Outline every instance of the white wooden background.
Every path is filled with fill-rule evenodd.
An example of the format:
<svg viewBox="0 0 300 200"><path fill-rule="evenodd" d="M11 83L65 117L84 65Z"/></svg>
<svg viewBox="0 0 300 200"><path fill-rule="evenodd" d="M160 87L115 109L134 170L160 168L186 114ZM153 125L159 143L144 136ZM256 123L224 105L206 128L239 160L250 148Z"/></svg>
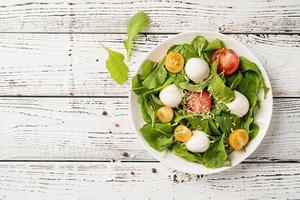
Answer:
<svg viewBox="0 0 300 200"><path fill-rule="evenodd" d="M300 0L222 0L124 0L0 0L0 7L0 200L28 199L33 200L126 199L176 199L239 199L300 199ZM129 83L120 86L111 81L104 65L106 54L99 46L99 40L114 49L125 52L121 42L126 36L126 21L136 12L141 10L148 12L152 25L137 39L130 65L131 76L141 58L155 45L176 33L191 30L211 30L225 33L243 42L257 55L264 65L272 83L274 98L274 108L272 120L268 133L262 143L252 156L237 167L219 174L204 176L186 174L168 169L150 156L139 141L129 122L129 114L128 100ZM127 152L129 157L122 156L122 152ZM157 169L157 173L152 173L152 168ZM104 110L108 115L101 115Z"/></svg>

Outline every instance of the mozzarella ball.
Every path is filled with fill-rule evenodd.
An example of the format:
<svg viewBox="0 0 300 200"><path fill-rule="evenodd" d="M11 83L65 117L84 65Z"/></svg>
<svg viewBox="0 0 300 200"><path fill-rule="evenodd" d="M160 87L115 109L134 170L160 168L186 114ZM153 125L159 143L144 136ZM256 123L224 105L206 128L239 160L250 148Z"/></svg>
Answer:
<svg viewBox="0 0 300 200"><path fill-rule="evenodd" d="M159 98L162 102L165 105L173 108L178 106L181 103L182 99L182 95L180 89L178 88L173 84L171 85L170 85L161 90L159 94Z"/></svg>
<svg viewBox="0 0 300 200"><path fill-rule="evenodd" d="M209 141L208 137L205 132L197 130L195 130L191 133L193 133L192 137L187 141L186 146L189 151L196 153L200 153L204 152L208 149L210 145L210 141Z"/></svg>
<svg viewBox="0 0 300 200"><path fill-rule="evenodd" d="M193 82L198 83L203 82L209 75L210 70L209 66L206 61L203 60L199 58L192 58L188 60L186 64L185 69L187 75Z"/></svg>
<svg viewBox="0 0 300 200"><path fill-rule="evenodd" d="M237 115L238 117L242 117L248 112L249 108L249 102L247 98L241 93L235 90L235 99L231 102L226 104L230 112L231 113Z"/></svg>

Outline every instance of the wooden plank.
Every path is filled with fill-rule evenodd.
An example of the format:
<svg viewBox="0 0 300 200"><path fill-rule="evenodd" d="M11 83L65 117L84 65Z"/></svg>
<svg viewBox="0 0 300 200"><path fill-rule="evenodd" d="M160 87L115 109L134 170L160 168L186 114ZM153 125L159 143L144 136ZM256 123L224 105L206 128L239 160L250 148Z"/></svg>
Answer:
<svg viewBox="0 0 300 200"><path fill-rule="evenodd" d="M300 29L299 19L300 17L300 6L299 1L295 0L285 1L253 0L249 1L245 0L236 0L232 1L228 0L220 2L216 0L207 1L205 0L171 0L167 1L151 0L144 0L134 1L128 0L122 1L112 0L96 1L78 0L74 1L68 0L41 0L37 1L29 0L2 0L0 10L0 32L7 32L102 32L125 32L128 19L135 13L142 10L148 13L151 20L151 25L147 32L180 32L190 30L212 30L230 33L235 32L241 32L245 33L254 32L258 32L262 33L269 32L281 33L290 32L299 33Z"/></svg>
<svg viewBox="0 0 300 200"><path fill-rule="evenodd" d="M251 199L300 199L300 171L299 164L294 163L260 164L242 164L230 170L217 174L201 176L187 174L171 170L157 163L67 163L6 163L0 162L0 198L8 200L20 199L21 196L26 199L52 200L65 199L70 200L84 199L88 200L103 199L149 199L153 200L160 199L172 200L187 199L193 200L200 199L219 199L229 195L232 200ZM157 169L157 173L152 173L152 168Z"/></svg>
<svg viewBox="0 0 300 200"><path fill-rule="evenodd" d="M146 150L139 140L131 125L127 98L0 98L0 160L76 160L125 161L151 161L155 160ZM300 128L299 118L300 108L300 99L295 99L291 98L285 99L274 99L274 111L272 121L268 132L262 143L256 151L247 161L300 161L300 136L299 132ZM122 152L127 152L129 157L122 156ZM103 111L108 112L103 116Z"/></svg>
<svg viewBox="0 0 300 200"><path fill-rule="evenodd" d="M124 52L124 48L121 41L127 36L123 34L11 34L0 34L0 95L23 95L27 96L34 95L60 95L69 96L73 95L80 96L121 96L128 95L129 89L129 82L123 85L116 85L110 78L105 67L105 62L107 55L105 51L99 47L99 41L116 50ZM270 78L273 88L274 96L279 97L291 96L296 97L300 97L300 81L298 75L300 72L298 65L300 62L300 35L251 35L231 35L247 45L257 55L264 65ZM133 74L142 58L157 44L172 35L158 34L148 34L142 36L137 39L130 65L130 74Z"/></svg>

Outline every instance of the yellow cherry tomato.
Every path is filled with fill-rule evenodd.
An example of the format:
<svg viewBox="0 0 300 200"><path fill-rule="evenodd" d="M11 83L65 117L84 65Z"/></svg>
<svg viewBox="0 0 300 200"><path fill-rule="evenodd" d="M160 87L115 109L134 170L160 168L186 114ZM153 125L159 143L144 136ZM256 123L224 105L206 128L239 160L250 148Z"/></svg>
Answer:
<svg viewBox="0 0 300 200"><path fill-rule="evenodd" d="M162 106L164 107L160 107L157 111L157 115L159 119L162 123L166 123L171 121L173 119L174 113L172 109L173 108L171 108L167 106Z"/></svg>
<svg viewBox="0 0 300 200"><path fill-rule="evenodd" d="M170 72L173 73L177 73L181 71L184 65L184 58L180 53L176 52L172 52L168 54L166 58L165 65L166 69Z"/></svg>
<svg viewBox="0 0 300 200"><path fill-rule="evenodd" d="M180 141L181 142L186 142L190 139L192 135L192 131L190 129L183 125L179 125L175 128L174 133L176 140Z"/></svg>
<svg viewBox="0 0 300 200"><path fill-rule="evenodd" d="M229 138L229 143L231 147L235 150L241 150L249 141L249 136L246 130L244 129L237 129L230 133Z"/></svg>

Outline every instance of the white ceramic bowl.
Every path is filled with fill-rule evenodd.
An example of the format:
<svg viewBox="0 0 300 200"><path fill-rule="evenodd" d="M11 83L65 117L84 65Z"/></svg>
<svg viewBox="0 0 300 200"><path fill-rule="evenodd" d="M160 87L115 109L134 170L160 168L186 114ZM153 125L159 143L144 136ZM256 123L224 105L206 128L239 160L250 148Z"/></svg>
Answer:
<svg viewBox="0 0 300 200"><path fill-rule="evenodd" d="M269 79L261 63L258 59L245 45L234 39L228 36L215 32L200 31L198 32L187 32L179 34L169 38L152 49L140 63L142 64L146 59L157 61L161 60L172 45L177 44L190 43L197 35L203 35L209 42L216 38L220 39L225 43L226 47L233 49L239 56L244 56L257 64L261 71L267 85L270 89L266 98L264 99L262 94L259 95L261 101L260 105L261 107L255 115L255 122L260 128L258 135L246 145L245 151L235 151L230 154L231 166L227 166L213 169L204 167L205 166L199 164L190 162L177 156L171 152L158 152L148 145L147 141L145 141L139 130L145 123L140 112L140 106L137 101L137 97L132 91L130 95L130 104L131 116L134 127L139 137L149 152L158 160L169 167L183 172L197 174L208 174L220 172L231 168L237 165L253 153L261 142L267 131L271 120L272 110L272 92ZM139 73L140 69L136 72Z"/></svg>

